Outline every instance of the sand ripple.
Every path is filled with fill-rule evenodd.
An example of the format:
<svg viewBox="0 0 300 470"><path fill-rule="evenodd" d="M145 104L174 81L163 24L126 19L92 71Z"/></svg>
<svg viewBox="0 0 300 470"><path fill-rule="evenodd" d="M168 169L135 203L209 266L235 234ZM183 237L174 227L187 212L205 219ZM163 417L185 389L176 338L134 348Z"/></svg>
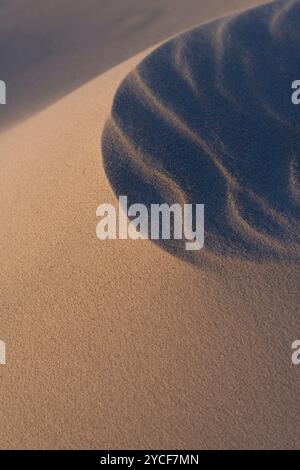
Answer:
<svg viewBox="0 0 300 470"><path fill-rule="evenodd" d="M124 80L116 94L110 119L107 123L102 139L103 155L106 173L116 194L128 195L130 203L139 202L148 205L159 202L205 203L205 248L198 252L186 252L182 241L160 241L162 248L197 264L217 257L229 256L258 260L273 259L298 261L300 256L299 215L300 139L300 107L291 103L291 83L300 77L300 1L279 1L203 25L179 36L160 47L144 60Z"/></svg>

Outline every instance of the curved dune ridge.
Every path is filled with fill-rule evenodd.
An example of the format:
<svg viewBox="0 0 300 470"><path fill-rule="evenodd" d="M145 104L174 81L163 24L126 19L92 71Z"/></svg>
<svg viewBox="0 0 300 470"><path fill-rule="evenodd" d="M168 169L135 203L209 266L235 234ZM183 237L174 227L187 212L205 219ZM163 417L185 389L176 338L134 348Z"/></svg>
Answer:
<svg viewBox="0 0 300 470"><path fill-rule="evenodd" d="M205 203L205 249L191 252L185 250L183 240L160 240L160 246L172 253L196 264L226 256L258 260L269 259L299 261L299 206L300 106L292 105L292 81L299 79L300 47L300 1L285 1L272 3L218 20L193 29L167 42L144 59L123 81L116 94L110 118L107 123L102 138L103 156L106 173L116 195L127 195L130 204L137 202L148 206L153 203Z"/></svg>

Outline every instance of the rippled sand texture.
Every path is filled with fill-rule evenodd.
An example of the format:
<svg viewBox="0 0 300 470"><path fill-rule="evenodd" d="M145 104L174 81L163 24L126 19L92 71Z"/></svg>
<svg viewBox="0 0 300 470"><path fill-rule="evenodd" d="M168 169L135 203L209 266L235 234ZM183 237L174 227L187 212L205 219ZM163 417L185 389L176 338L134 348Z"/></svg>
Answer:
<svg viewBox="0 0 300 470"><path fill-rule="evenodd" d="M116 195L127 194L130 202L139 202L148 205L155 202L204 203L206 231L205 249L198 252L186 252L182 241L160 241L163 248L196 264L203 265L228 256L258 260L299 260L299 198L300 108L291 103L291 83L299 77L300 49L300 1L279 1L197 27L165 43L146 58L123 81L116 94L111 115L103 135L103 157L107 175Z"/></svg>

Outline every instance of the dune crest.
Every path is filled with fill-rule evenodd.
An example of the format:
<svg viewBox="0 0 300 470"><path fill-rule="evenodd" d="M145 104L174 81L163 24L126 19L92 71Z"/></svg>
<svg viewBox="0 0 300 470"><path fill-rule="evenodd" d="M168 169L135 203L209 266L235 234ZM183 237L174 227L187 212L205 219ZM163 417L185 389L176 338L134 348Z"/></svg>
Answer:
<svg viewBox="0 0 300 470"><path fill-rule="evenodd" d="M183 240L158 241L162 248L195 264L211 261L215 256L259 260L265 259L298 261L300 253L299 220L299 167L300 143L299 108L291 103L291 83L299 77L300 1L278 1L200 26L167 42L144 59L124 80L116 93L111 115L104 130L102 142L105 171L116 195L127 195L130 203L140 202L148 206L152 203L205 203L205 250L186 253Z"/></svg>

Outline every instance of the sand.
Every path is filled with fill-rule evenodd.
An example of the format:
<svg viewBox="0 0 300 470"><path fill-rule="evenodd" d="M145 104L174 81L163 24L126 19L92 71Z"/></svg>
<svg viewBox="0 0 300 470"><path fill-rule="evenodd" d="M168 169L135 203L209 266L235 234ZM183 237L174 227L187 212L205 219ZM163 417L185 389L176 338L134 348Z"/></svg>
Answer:
<svg viewBox="0 0 300 470"><path fill-rule="evenodd" d="M117 185L107 166L112 146L101 133L111 120L117 101L111 107L116 91L122 93L126 82L120 83L151 50L147 50L114 68L31 117L2 133L0 141L0 190L1 194L0 255L1 323L0 338L7 342L7 364L1 367L0 409L1 423L0 448L90 448L155 448L299 448L299 369L291 364L291 342L298 338L299 272L297 260L292 254L294 239L285 234L289 247L278 256L276 240L271 254L260 246L259 257L250 243L249 251L255 256L244 256L240 250L217 252L218 244L211 244L203 255L210 263L190 259L148 241L114 240L101 242L96 237L96 207L103 202L116 203ZM162 55L159 49L146 64L153 70L151 60L160 62ZM126 96L128 111L124 118L131 120L130 91ZM276 203L267 192L269 206ZM253 228L258 229L254 212ZM148 134L138 142L147 142Z"/></svg>

